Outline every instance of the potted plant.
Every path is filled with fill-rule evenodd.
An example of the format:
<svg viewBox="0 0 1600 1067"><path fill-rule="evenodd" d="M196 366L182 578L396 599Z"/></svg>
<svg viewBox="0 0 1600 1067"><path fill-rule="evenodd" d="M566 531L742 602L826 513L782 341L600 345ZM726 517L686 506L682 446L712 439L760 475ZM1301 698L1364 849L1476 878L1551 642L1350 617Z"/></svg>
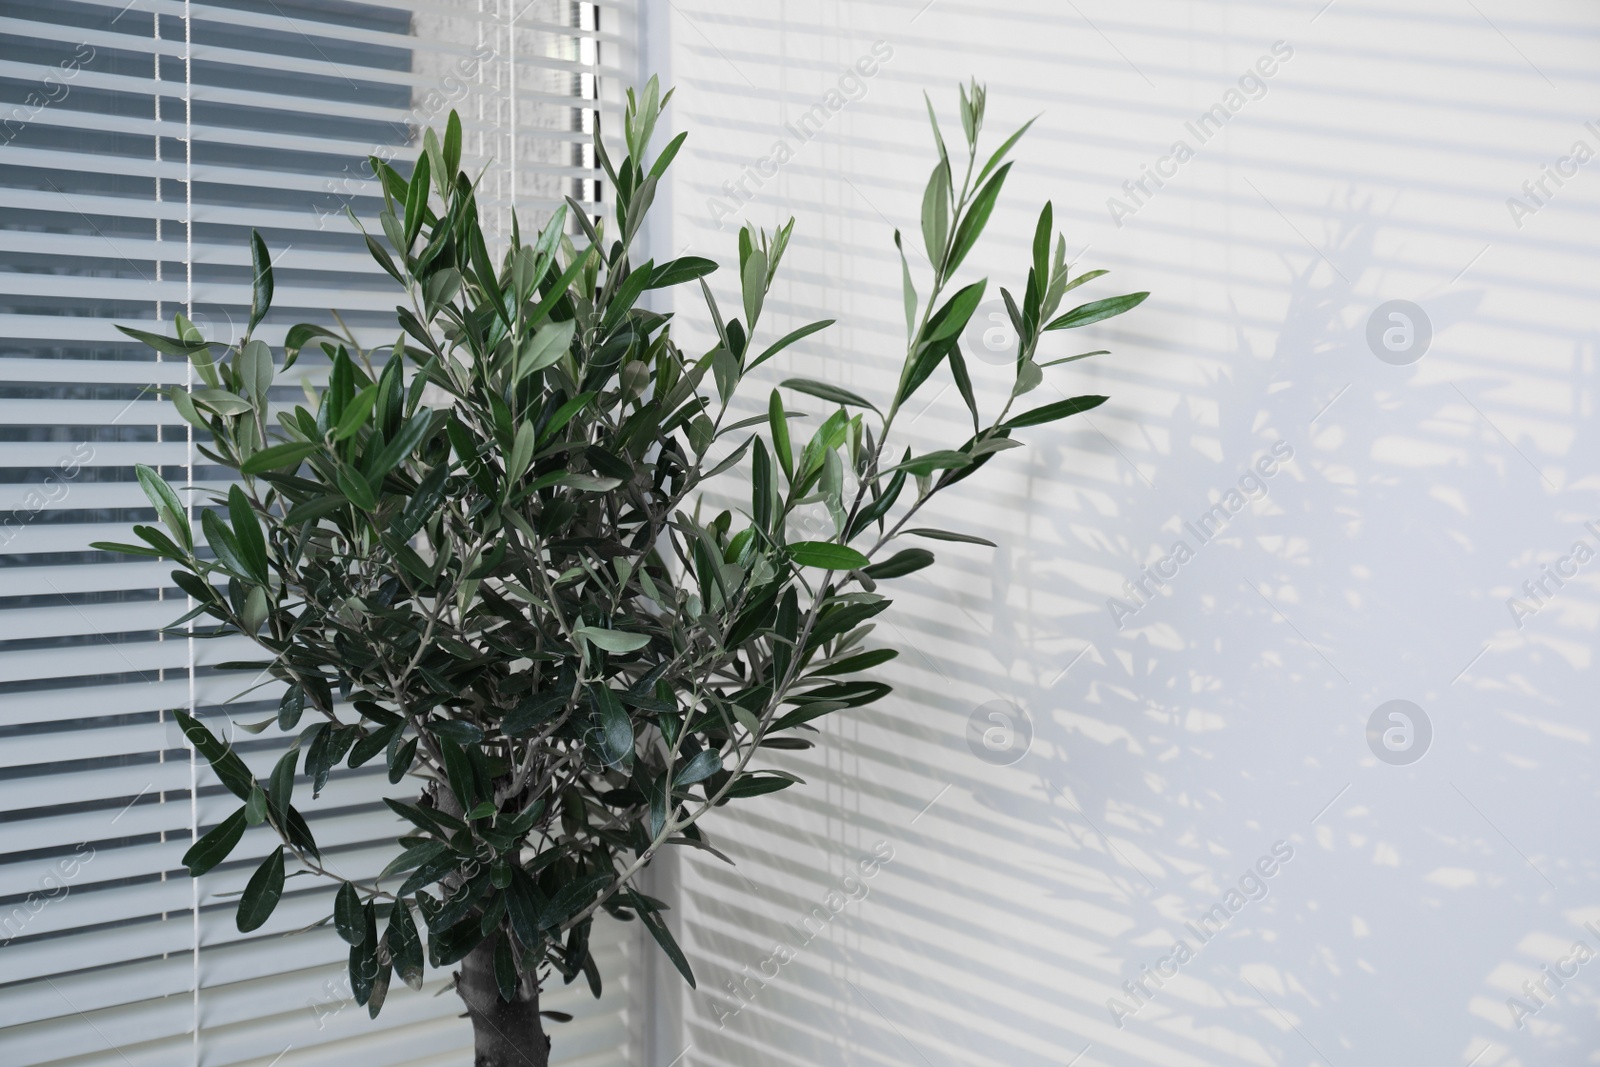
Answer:
<svg viewBox="0 0 1600 1067"><path fill-rule="evenodd" d="M695 979L661 912L633 879L665 847L711 848L700 822L714 807L795 786L795 776L763 765L764 752L810 748L817 718L877 701L891 691L871 673L897 652L864 643L870 620L891 606L884 585L935 562L926 541L981 539L909 525L930 499L978 471L1026 431L1098 406L1100 395L1029 406L1023 399L1055 362L1035 360L1042 334L1094 323L1137 306L1145 292L1099 300L1057 314L1066 293L1105 271L1073 275L1045 204L1019 295L1001 290L1019 339L1012 395L992 418L981 415L958 343L987 283L954 284L1000 195L1021 130L980 158L985 96L977 84L960 94L964 150L951 157L934 119L938 157L922 204L922 235L933 270L924 301L903 266L907 338L896 392L875 401L826 382L793 378L770 392L765 415L730 420L730 403L749 373L829 321L763 338L762 308L794 226L738 235L740 307L724 312L704 280L717 266L704 258L635 262L634 239L684 135L648 155L665 97L654 80L627 104L620 164L594 141L616 197L614 223L562 209L531 242L513 225L508 248L489 248L470 177L460 170L461 123L452 115L441 139L430 130L409 177L375 159L386 205L366 247L404 293L397 340L374 351L323 326L293 326L279 356L253 334L272 304L273 277L265 242L253 235L254 291L246 339L233 348L209 342L180 315L174 336L124 331L194 365L199 385L166 396L207 441L199 450L238 479L191 523L191 506L152 469L137 471L161 524L134 526L140 544L99 546L175 562L174 581L193 601L184 632L251 637L271 658L247 666L285 684L275 723L296 740L264 777L195 718L179 712L181 729L241 807L194 843L184 861L196 877L226 860L248 826L267 824L281 841L250 877L237 904L241 931L264 925L293 869L331 877L300 806L338 769L382 760L399 795L385 801L402 823L391 862L376 877L340 880L330 921L349 946L353 994L376 1017L394 977L418 987L427 967L448 968L474 1026L479 1067L548 1062L539 993L554 976L601 985L588 940L598 913L643 922L689 983ZM921 455L892 442L897 413L936 374L951 374L972 416L971 436ZM699 356L680 350L669 317L642 306L644 293L686 283L700 288L718 343ZM273 383L313 343L330 358L327 384L290 412L268 402ZM816 501L831 515L831 536L791 541L791 515ZM704 515L698 494L715 481L738 485L748 508Z"/></svg>

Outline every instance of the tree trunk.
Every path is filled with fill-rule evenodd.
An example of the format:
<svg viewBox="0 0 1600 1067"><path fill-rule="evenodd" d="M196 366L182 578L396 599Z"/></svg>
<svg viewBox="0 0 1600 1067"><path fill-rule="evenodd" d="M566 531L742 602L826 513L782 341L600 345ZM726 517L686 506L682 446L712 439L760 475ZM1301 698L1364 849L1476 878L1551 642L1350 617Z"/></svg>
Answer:
<svg viewBox="0 0 1600 1067"><path fill-rule="evenodd" d="M494 974L493 959L495 946L500 934L485 940L464 959L457 977L457 991L463 1000L474 1027L475 1049L474 1067L549 1067L550 1041L543 1029L539 1009L539 993L530 974L523 977L517 1000L509 1003L501 999Z"/></svg>

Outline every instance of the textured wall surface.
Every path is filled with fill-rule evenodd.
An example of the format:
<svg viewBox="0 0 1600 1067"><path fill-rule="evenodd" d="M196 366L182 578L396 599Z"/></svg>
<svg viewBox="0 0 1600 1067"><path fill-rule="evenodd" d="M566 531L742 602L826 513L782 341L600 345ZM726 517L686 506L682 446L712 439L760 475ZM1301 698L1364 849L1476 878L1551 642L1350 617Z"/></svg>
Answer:
<svg viewBox="0 0 1600 1067"><path fill-rule="evenodd" d="M893 228L916 234L922 187L934 159L922 88L955 139L955 81L973 74L990 87L989 143L1040 113L968 275L1019 290L1038 202L1048 196L1081 266L1114 272L1078 293L1154 292L1134 314L1048 341L1042 359L1105 346L1115 354L1050 370L1034 399L1105 392L1102 409L1047 428L938 503L928 523L990 537L999 549L939 544L941 568L905 578L875 638L908 650L892 667L893 698L825 721L819 748L782 762L810 784L718 817L709 827L739 867L693 856L682 865L679 922L702 982L683 996L681 1045L657 1044L651 1063L1064 1065L1558 1065L1600 1062L1600 947L1592 643L1600 612L1600 436L1595 431L1600 152L1600 8L1576 1L1445 0L1152 3L1064 0L749 3L679 0L650 10L651 63L677 86L672 127L690 130L654 253L733 257L737 225L799 219L767 336L822 316L840 323L775 360L770 381L800 372L883 397L905 345ZM943 371L902 422L917 447L958 444L965 412ZM968 358L989 411L1005 396L1010 372L978 339Z"/></svg>

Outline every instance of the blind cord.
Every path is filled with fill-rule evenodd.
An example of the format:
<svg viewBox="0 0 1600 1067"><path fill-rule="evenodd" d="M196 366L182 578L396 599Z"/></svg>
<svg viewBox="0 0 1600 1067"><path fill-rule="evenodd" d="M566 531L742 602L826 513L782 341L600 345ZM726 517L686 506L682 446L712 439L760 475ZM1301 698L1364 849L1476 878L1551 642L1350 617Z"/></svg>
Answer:
<svg viewBox="0 0 1600 1067"><path fill-rule="evenodd" d="M184 165L185 313L193 322L194 310L193 206L192 183L193 159L192 95L192 19L191 0L184 0ZM201 942L200 881L191 877L193 1024L192 1054L194 1067L201 1067L201 973L200 960ZM193 635L195 621L187 623L186 649L188 713L193 717L198 709L195 674L196 658L196 640ZM198 752L191 746L189 756L191 841L199 839L198 787L199 781ZM195 446L193 426L185 420L185 481L191 488L195 482ZM192 392L194 383L193 361L185 360L185 389ZM192 527L194 519L194 498L191 490L187 504L187 517Z"/></svg>

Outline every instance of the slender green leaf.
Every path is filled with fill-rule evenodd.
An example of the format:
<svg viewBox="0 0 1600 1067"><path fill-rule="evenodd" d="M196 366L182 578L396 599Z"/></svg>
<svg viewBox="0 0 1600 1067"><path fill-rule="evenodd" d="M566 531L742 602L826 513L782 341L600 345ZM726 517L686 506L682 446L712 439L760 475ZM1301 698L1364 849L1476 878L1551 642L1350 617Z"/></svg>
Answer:
<svg viewBox="0 0 1600 1067"><path fill-rule="evenodd" d="M639 893L630 886L623 892L638 914L641 921L649 931L672 963L692 988L698 987L691 967L670 931L656 909Z"/></svg>
<svg viewBox="0 0 1600 1067"><path fill-rule="evenodd" d="M869 566L870 560L857 550L833 542L807 541L790 545L788 551L791 558L800 566L815 567L832 571L843 571L861 569Z"/></svg>
<svg viewBox="0 0 1600 1067"><path fill-rule="evenodd" d="M266 472L297 468L305 459L317 453L321 447L320 443L308 441L292 441L267 447L252 454L240 467L241 473L254 475Z"/></svg>
<svg viewBox="0 0 1600 1067"><path fill-rule="evenodd" d="M876 405L852 392L836 386L807 379L786 379L781 385L799 392L844 405L862 407L877 411Z"/></svg>
<svg viewBox="0 0 1600 1067"><path fill-rule="evenodd" d="M960 222L953 242L950 256L945 268L948 273L952 273L958 268L977 241L993 209L1012 165L1008 163L1001 166L980 190Z"/></svg>
<svg viewBox="0 0 1600 1067"><path fill-rule="evenodd" d="M197 877L209 871L223 861L241 840L247 824L246 809L242 807L196 841L185 854L182 861L192 876Z"/></svg>
<svg viewBox="0 0 1600 1067"><path fill-rule="evenodd" d="M1095 408L1104 403L1109 397L1103 396L1087 395L1067 399L1027 411L1008 420L1002 426L1013 429L1043 424L1065 418L1075 414Z"/></svg>
<svg viewBox="0 0 1600 1067"><path fill-rule="evenodd" d="M1123 313L1141 304L1150 294L1145 291L1107 298L1082 305L1071 310L1058 317L1043 327L1045 331L1075 328L1103 320Z"/></svg>
<svg viewBox="0 0 1600 1067"><path fill-rule="evenodd" d="M674 789L681 788L702 781L723 770L723 761L715 750L707 749L702 751L680 769L674 778Z"/></svg>
<svg viewBox="0 0 1600 1067"><path fill-rule="evenodd" d="M976 536L930 528L908 528L902 533L943 541L971 543L992 547L997 547L995 543L986 539Z"/></svg>
<svg viewBox="0 0 1600 1067"><path fill-rule="evenodd" d="M237 928L242 932L251 932L261 927L268 919L280 900L284 886L285 872L283 848L279 845L263 862L249 880L239 901L236 919Z"/></svg>
<svg viewBox="0 0 1600 1067"><path fill-rule="evenodd" d="M334 923L339 936L351 946L360 946L366 938L367 932L366 916L356 888L351 882L342 882L335 898L334 909Z"/></svg>
<svg viewBox="0 0 1600 1067"><path fill-rule="evenodd" d="M932 565L935 561L933 553L924 549L905 549L886 560L872 565L864 569L863 573L876 580L885 580L904 576Z"/></svg>
<svg viewBox="0 0 1600 1067"><path fill-rule="evenodd" d="M698 279L714 272L718 266L715 261L701 257L687 256L665 262L654 268L645 289L656 289L669 287Z"/></svg>
<svg viewBox="0 0 1600 1067"><path fill-rule="evenodd" d="M181 710L175 712L175 717L184 736L209 763L223 785L242 800L248 800L255 785L255 779L240 757L213 735L200 721Z"/></svg>
<svg viewBox="0 0 1600 1067"><path fill-rule="evenodd" d="M462 123L456 111L452 109L448 117L442 149L442 157L447 174L452 176L459 171L462 146Z"/></svg>
<svg viewBox="0 0 1600 1067"><path fill-rule="evenodd" d="M791 332L767 348L745 366L745 372L750 371L791 345L834 324L835 320L828 319L812 323Z"/></svg>
<svg viewBox="0 0 1600 1067"><path fill-rule="evenodd" d="M269 564L264 534L253 508L239 485L233 485L229 493L229 513L241 561L248 569L248 573L258 581L266 583L269 573Z"/></svg>

